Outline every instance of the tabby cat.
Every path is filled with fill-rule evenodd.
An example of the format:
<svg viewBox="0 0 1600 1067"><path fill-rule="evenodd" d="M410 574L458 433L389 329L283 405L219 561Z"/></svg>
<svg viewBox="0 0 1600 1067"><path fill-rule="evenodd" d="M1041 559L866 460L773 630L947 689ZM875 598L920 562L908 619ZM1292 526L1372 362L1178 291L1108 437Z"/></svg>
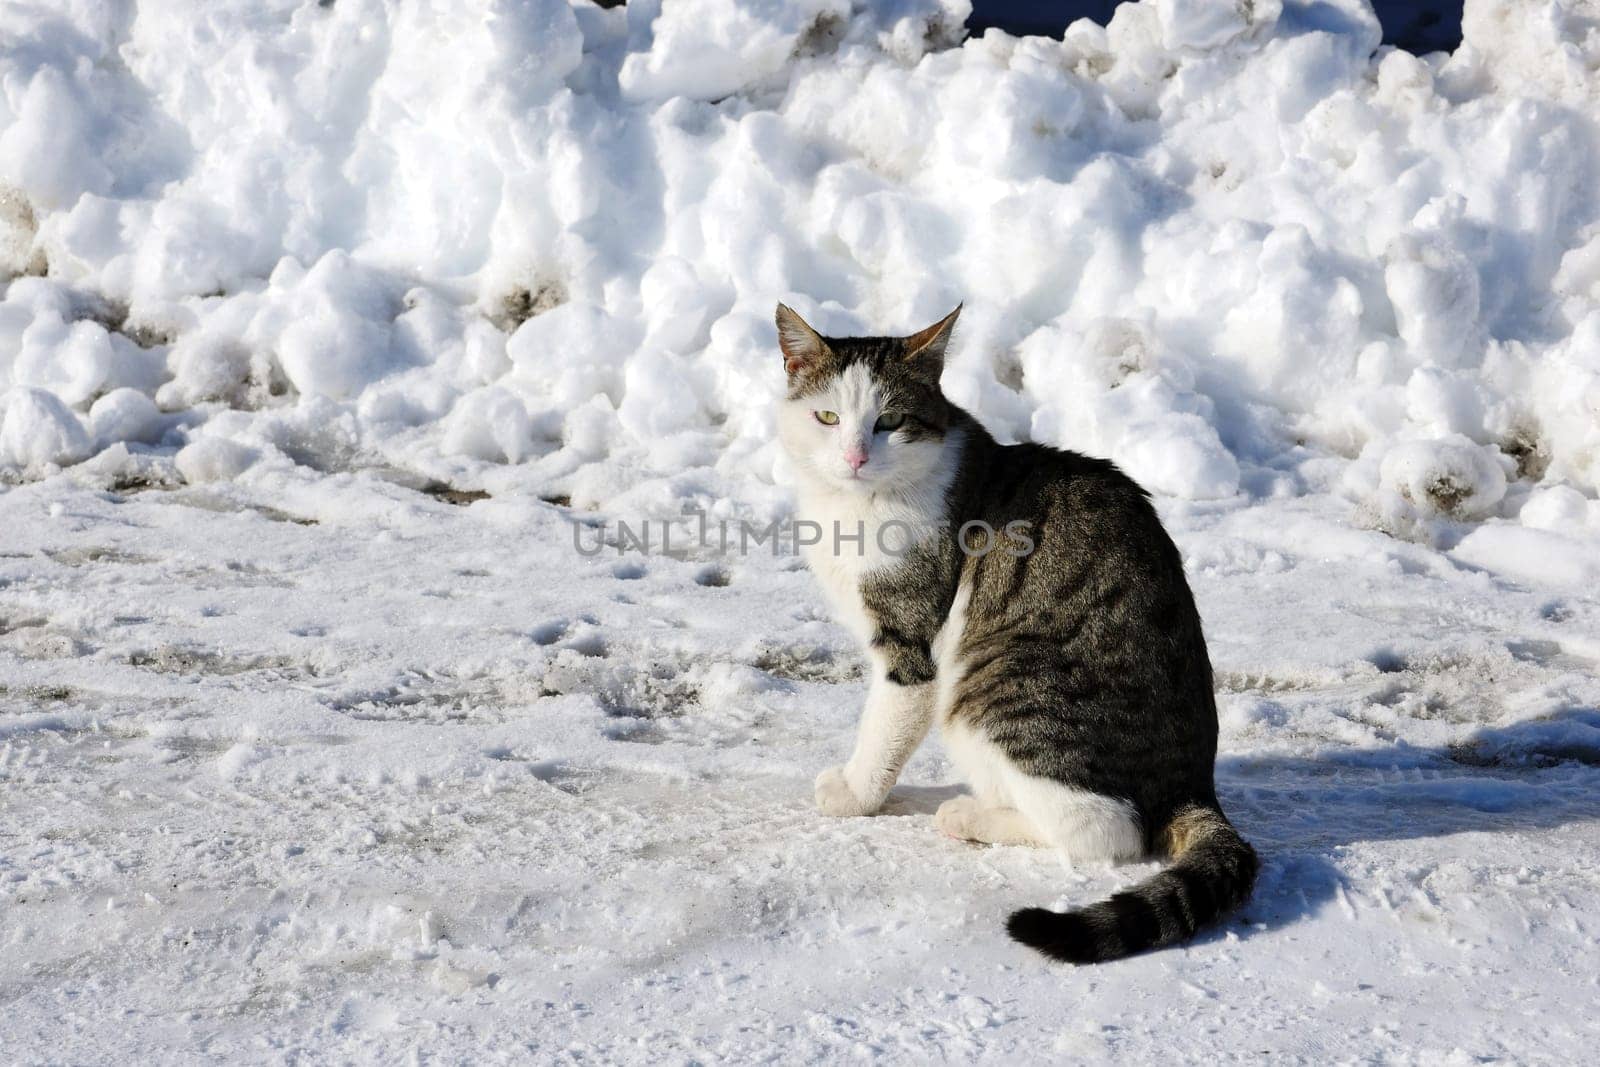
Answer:
<svg viewBox="0 0 1600 1067"><path fill-rule="evenodd" d="M867 648L872 677L853 755L815 780L815 803L828 816L860 816L877 810L934 721L972 793L947 800L934 815L939 828L953 837L979 842L1052 846L1073 862L1120 861L1165 854L1173 863L1150 879L1101 903L1065 913L1030 907L1010 915L1011 937L1060 961L1099 962L1182 941L1243 903L1251 892L1259 861L1220 809L1213 780L1217 727L1210 665L1198 614L1176 550L1143 490L1108 461L1034 444L1001 445L939 389L945 351L960 309L912 337L824 337L781 303L775 315L789 386L778 417L780 439L797 477L799 519L815 524L805 554L838 614Z"/></svg>

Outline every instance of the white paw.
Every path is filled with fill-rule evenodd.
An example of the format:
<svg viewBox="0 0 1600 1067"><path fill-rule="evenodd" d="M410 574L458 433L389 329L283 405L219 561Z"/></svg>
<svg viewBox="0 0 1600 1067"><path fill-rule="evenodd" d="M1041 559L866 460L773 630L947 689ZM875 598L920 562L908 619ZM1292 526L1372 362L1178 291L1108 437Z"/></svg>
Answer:
<svg viewBox="0 0 1600 1067"><path fill-rule="evenodd" d="M837 817L859 816L869 814L875 807L859 797L848 783L843 767L830 767L822 772L815 781L815 799L818 809L825 814Z"/></svg>
<svg viewBox="0 0 1600 1067"><path fill-rule="evenodd" d="M980 809L976 798L970 795L959 795L948 800L941 804L934 816L937 827L946 835L959 840L976 840L973 831L974 820Z"/></svg>

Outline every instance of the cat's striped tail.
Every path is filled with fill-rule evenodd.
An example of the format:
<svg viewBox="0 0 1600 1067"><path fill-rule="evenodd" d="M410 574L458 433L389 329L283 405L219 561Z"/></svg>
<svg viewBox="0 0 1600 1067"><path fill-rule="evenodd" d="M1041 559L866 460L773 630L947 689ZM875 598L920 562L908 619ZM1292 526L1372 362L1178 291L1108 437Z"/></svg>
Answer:
<svg viewBox="0 0 1600 1067"><path fill-rule="evenodd" d="M1258 869L1258 856L1215 805L1193 805L1180 810L1165 829L1165 842L1174 862L1154 877L1103 902L1064 914L1041 908L1026 908L1013 913L1006 924L1012 938L1057 960L1075 963L1102 962L1185 941L1202 927L1226 915L1249 899Z"/></svg>

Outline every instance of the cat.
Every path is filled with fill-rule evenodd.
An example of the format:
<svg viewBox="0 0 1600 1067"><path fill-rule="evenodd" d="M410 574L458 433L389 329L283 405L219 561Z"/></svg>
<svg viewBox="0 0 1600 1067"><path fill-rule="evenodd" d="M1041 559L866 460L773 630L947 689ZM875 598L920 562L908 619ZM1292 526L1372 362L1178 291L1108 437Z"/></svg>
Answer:
<svg viewBox="0 0 1600 1067"><path fill-rule="evenodd" d="M865 646L872 667L869 692L852 757L816 778L815 803L828 816L861 816L876 811L934 722L971 791L942 803L934 820L947 835L978 842L1053 846L1072 862L1123 861L1164 854L1174 862L1154 877L1101 903L1065 913L1027 907L1009 916L1010 937L1057 960L1083 963L1108 960L1186 940L1249 899L1258 859L1221 810L1213 785L1217 727L1210 660L1180 558L1144 490L1109 461L1035 444L1001 445L939 388L946 350L961 308L911 337L824 337L782 303L775 319L788 382L777 416L778 437L798 483L797 518L813 525L803 551L839 618Z"/></svg>

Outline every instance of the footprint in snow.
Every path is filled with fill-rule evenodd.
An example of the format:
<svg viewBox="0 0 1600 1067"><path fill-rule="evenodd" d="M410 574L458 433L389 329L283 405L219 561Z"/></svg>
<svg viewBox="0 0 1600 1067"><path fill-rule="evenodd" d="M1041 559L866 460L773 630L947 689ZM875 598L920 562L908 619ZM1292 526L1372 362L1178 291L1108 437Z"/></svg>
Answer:
<svg viewBox="0 0 1600 1067"><path fill-rule="evenodd" d="M537 625L530 630L530 637L537 644L541 646L548 646L557 642L568 632L569 624L566 619L556 618Z"/></svg>

